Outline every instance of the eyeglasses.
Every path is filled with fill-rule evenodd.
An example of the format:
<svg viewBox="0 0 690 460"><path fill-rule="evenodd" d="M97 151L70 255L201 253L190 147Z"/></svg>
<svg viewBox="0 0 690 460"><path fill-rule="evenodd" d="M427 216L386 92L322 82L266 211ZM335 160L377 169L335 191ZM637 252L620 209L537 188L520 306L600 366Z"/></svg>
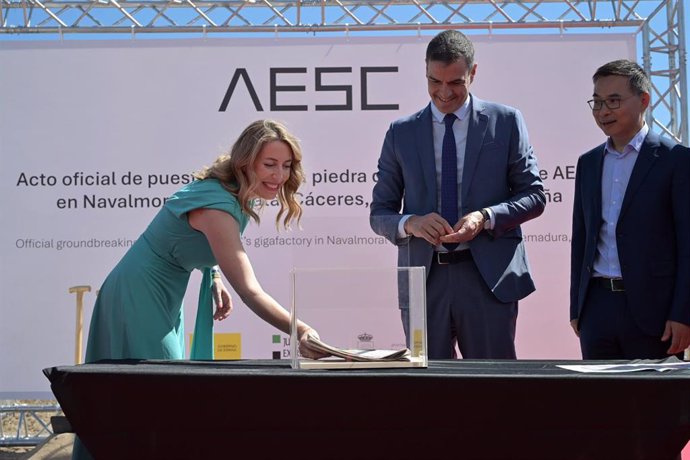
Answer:
<svg viewBox="0 0 690 460"><path fill-rule="evenodd" d="M604 105L610 110L614 110L620 108L621 102L636 95L631 95L624 98L620 98L594 99L587 101L588 105L590 106L591 110L596 111L601 110Z"/></svg>

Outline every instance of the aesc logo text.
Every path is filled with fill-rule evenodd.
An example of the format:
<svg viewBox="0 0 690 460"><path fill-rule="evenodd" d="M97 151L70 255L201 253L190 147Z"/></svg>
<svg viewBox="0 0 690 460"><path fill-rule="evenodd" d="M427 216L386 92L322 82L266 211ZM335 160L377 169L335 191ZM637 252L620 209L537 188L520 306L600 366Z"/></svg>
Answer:
<svg viewBox="0 0 690 460"><path fill-rule="evenodd" d="M399 105L391 102L381 103L387 97L391 97L391 93L371 95L370 90L371 82L377 79L377 87L388 86L385 79L397 78L398 66L385 66L383 67L362 67L354 71L352 67L316 67L312 69L305 67L282 67L269 69L269 94L258 94L254 82L264 75L250 75L246 68L237 68L231 78L229 84L219 108L219 112L225 112L232 103L233 95L240 91L247 91L257 112L263 111L267 100L270 111L353 111L353 95L358 87L360 97L356 107L362 111L385 110L399 110ZM308 89L317 93L313 104L279 104L278 97L280 93L306 93ZM325 84L324 80L328 74L343 74L349 76L349 84ZM318 93L330 93L328 97L329 104L319 102ZM304 77L299 80L301 84L293 84L299 76ZM285 84L287 77L292 84ZM340 99L339 103L332 103L335 99ZM377 103L369 102L374 99Z"/></svg>

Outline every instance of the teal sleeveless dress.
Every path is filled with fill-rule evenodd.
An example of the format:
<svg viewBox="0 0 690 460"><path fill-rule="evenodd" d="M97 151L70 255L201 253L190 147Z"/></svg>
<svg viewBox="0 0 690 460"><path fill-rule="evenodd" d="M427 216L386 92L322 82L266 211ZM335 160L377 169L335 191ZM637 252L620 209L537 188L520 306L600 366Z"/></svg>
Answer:
<svg viewBox="0 0 690 460"><path fill-rule="evenodd" d="M248 216L244 214L236 197L223 188L215 178L191 182L170 197L146 229L107 277L99 291L91 320L85 360L89 363L102 359L185 359L183 300L192 270L199 269L203 271L191 355L191 359L213 359L213 307L210 269L216 262L205 235L189 226L187 215L189 211L200 208L216 209L227 212L237 220L242 233L248 224Z"/></svg>
<svg viewBox="0 0 690 460"><path fill-rule="evenodd" d="M205 236L191 227L187 219L187 212L200 208L218 209L227 212L239 222L241 234L248 224L248 216L242 212L239 202L213 178L190 183L169 198L145 231L137 240L107 277L99 291L91 320L85 361L89 363L104 359L185 359L183 308L183 300L191 272L199 268L203 273L200 289L191 359L213 359L213 306L210 269L216 262ZM76 436L72 453L72 460L92 460L92 456Z"/></svg>

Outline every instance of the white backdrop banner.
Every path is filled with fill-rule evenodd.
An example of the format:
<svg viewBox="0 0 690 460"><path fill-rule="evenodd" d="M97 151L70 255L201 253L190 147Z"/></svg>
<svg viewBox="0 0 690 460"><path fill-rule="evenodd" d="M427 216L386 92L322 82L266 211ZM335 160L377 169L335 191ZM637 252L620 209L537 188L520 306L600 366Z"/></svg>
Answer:
<svg viewBox="0 0 690 460"><path fill-rule="evenodd" d="M76 302L75 286L90 286L83 294L85 338L96 293L105 276L144 229L168 196L191 179L190 174L229 148L246 124L260 118L281 119L302 141L307 182L302 189L305 213L301 229L279 233L273 224L275 208L264 210L261 226L250 224L243 239L263 288L289 308L291 268L392 267L395 263L395 248L369 230L368 211L377 159L386 129L392 120L419 110L428 103L424 63L425 48L430 36L357 38L142 40L122 41L0 42L0 187L3 222L0 231L0 398L49 395L48 383L40 371L46 367L74 363ZM585 103L592 93L591 74L606 60L635 57L634 35L592 36L474 36L478 73L471 91L479 97L518 107L524 114L549 196L545 214L524 228L538 290L520 304L517 341L519 358L580 358L577 341L568 324L569 235L574 169L578 155L604 140ZM216 332L226 333L228 356L247 358L289 358L289 338L259 320L234 295L235 309L229 320L216 324ZM199 276L193 275L185 302L186 331L192 332ZM363 291L377 286L352 286Z"/></svg>

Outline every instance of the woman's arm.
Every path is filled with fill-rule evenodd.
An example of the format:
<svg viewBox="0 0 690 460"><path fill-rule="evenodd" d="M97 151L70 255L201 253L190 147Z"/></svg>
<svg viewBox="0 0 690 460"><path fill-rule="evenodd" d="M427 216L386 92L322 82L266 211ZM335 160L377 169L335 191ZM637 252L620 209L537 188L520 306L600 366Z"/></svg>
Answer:
<svg viewBox="0 0 690 460"><path fill-rule="evenodd" d="M257 280L251 264L241 242L239 224L231 215L223 211L203 208L190 211L188 217L191 226L204 234L209 242L212 251L222 271L226 278L245 304L256 314L265 321L287 334L290 333L290 313L267 293L263 289ZM297 330L300 341L300 350L305 357L311 357L315 354L309 350L302 350L302 343L309 331L318 336L308 325L298 320L297 325Z"/></svg>

